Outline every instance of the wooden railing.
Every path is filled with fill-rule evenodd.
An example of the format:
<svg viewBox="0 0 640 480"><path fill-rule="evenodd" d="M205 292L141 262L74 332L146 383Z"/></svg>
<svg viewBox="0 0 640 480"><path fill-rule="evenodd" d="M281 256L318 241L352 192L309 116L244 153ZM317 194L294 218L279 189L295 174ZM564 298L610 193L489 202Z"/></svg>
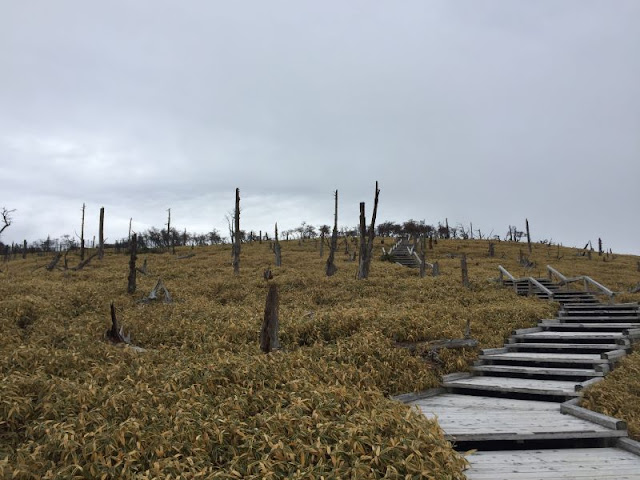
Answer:
<svg viewBox="0 0 640 480"><path fill-rule="evenodd" d="M514 290L518 293L518 284L527 283L528 287L528 295L531 295L534 291L536 289L547 295L552 301L554 297L554 292L549 289L540 283L539 281L532 277L525 277L516 279L511 273L506 270L503 266L499 265L498 267L500 276L499 279L502 284L506 276L507 280L512 282Z"/></svg>
<svg viewBox="0 0 640 480"><path fill-rule="evenodd" d="M548 274L550 279L554 276L561 281L557 282L561 285L567 286L572 283L583 282L583 287L586 292L591 292L589 287L591 286L595 287L597 293L608 296L612 303L616 294L614 292L588 276L566 277L551 266L547 265Z"/></svg>

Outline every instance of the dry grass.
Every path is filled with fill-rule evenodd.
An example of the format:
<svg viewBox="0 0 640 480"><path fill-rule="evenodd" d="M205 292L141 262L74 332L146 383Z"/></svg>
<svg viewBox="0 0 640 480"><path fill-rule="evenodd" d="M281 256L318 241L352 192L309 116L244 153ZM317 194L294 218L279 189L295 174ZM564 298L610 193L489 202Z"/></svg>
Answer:
<svg viewBox="0 0 640 480"><path fill-rule="evenodd" d="M536 245L532 258L539 266L528 272L516 265L520 245L497 243L496 258L488 258L486 241L441 241L427 258L440 260L441 277L418 279L416 271L375 260L368 280L354 280L356 264L338 260L339 274L327 279L313 241L283 243L283 268L273 270L280 289L280 335L284 350L266 356L259 351L258 336L267 288L261 271L273 263L268 244L243 245L240 276L231 275L230 246L195 249L196 257L179 261L167 254L147 256L151 276L139 278L139 294L126 295L127 257L111 254L78 272L34 270L48 261L44 256L9 262L0 275L0 327L5 340L0 343L0 476L20 478L150 478L154 477L283 478L463 478L464 459L454 452L437 425L407 407L388 400L389 395L438 386L442 374L466 368L478 351L454 351L441 355L443 364L430 363L394 347L392 342L461 337L467 319L471 320L472 332L484 348L500 346L513 329L530 326L555 311L552 304L521 297L495 285L498 262L517 275L541 275L547 262L569 275L586 274L619 291L637 284L636 257L619 256L611 262L576 256L573 250L562 249L563 259L556 260L556 248ZM108 305L112 299L118 305L120 318L134 343L149 350L141 354L105 343L101 338L109 325ZM135 301L151 289L160 275L176 301L172 304L142 305ZM468 255L471 290L460 287L459 259L451 256L464 252Z"/></svg>

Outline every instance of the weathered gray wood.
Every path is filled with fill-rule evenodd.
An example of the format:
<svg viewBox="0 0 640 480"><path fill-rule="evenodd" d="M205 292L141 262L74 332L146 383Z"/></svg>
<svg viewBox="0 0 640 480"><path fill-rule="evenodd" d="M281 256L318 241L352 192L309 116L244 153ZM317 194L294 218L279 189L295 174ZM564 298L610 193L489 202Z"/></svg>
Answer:
<svg viewBox="0 0 640 480"><path fill-rule="evenodd" d="M404 403L411 403L422 399L440 395L446 392L446 390L442 388L434 388L419 392L414 392L392 396L390 398L393 400L398 401Z"/></svg>
<svg viewBox="0 0 640 480"><path fill-rule="evenodd" d="M495 451L483 451L475 452L467 457L471 467L464 473L469 480L572 480L636 480L640 479L640 459L630 452L614 448L586 448L582 449L558 449Z"/></svg>
<svg viewBox="0 0 640 480"><path fill-rule="evenodd" d="M413 342L397 342L393 345L399 348L407 348L411 353L415 353L418 351L438 351L442 349L474 348L478 346L478 342L476 339L468 338L461 339L446 339L429 341Z"/></svg>
<svg viewBox="0 0 640 480"><path fill-rule="evenodd" d="M102 260L104 256L104 207L101 207L100 211L99 228L99 244L98 257L101 261Z"/></svg>
<svg viewBox="0 0 640 480"><path fill-rule="evenodd" d="M130 251L129 269L128 282L127 293L131 294L135 293L136 289L136 276L137 268L136 270L137 248L137 234L134 233L132 239Z"/></svg>
<svg viewBox="0 0 640 480"><path fill-rule="evenodd" d="M275 238L273 247L274 255L275 258L274 261L276 267L281 267L282 261L281 250L281 246L279 241L278 228L277 223L276 221L275 228Z"/></svg>
<svg viewBox="0 0 640 480"><path fill-rule="evenodd" d="M640 457L640 443L632 439L628 438L621 438L616 441L616 446L634 454Z"/></svg>
<svg viewBox="0 0 640 480"><path fill-rule="evenodd" d="M529 254L531 254L532 253L532 249L530 233L529 224L528 219L526 219L526 232L528 247Z"/></svg>
<svg viewBox="0 0 640 480"><path fill-rule="evenodd" d="M619 359L623 357L627 354L626 350L622 349L615 349L602 353L601 356L604 359L610 360L614 360Z"/></svg>
<svg viewBox="0 0 640 480"><path fill-rule="evenodd" d="M449 382L461 379L464 379L472 377L472 374L467 372L456 372L458 373L453 373L445 375L443 375L442 380L443 378L443 382Z"/></svg>
<svg viewBox="0 0 640 480"><path fill-rule="evenodd" d="M476 376L477 377L464 378L452 380L443 380L443 386L447 388L460 388L476 390L508 392L523 393L542 395L572 397L580 395L576 391L576 382L552 380L536 380L516 378Z"/></svg>
<svg viewBox="0 0 640 480"><path fill-rule="evenodd" d="M379 196L380 191L378 187L378 183L376 180L375 190L374 203L371 223L368 232L366 228L365 203L363 202L360 203L360 236L359 265L357 273L357 279L364 279L368 278L373 251L373 245L375 237L375 225Z"/></svg>
<svg viewBox="0 0 640 480"><path fill-rule="evenodd" d="M436 260L433 264L432 269L432 276L435 277L439 276L440 272L439 266L439 262L437 261Z"/></svg>
<svg viewBox="0 0 640 480"><path fill-rule="evenodd" d="M83 261L85 257L85 247L84 234L85 214L85 210L86 206L83 202L82 211L81 231L80 238L80 260Z"/></svg>
<svg viewBox="0 0 640 480"><path fill-rule="evenodd" d="M530 333L540 332L544 330L540 327L534 327L530 328L526 328L514 330L512 332L513 335L522 335Z"/></svg>
<svg viewBox="0 0 640 480"><path fill-rule="evenodd" d="M276 284L270 283L267 296L263 320L260 335L260 348L265 353L269 353L273 350L279 349L280 345L278 337L279 325L279 321L278 317L279 313L279 299L278 290Z"/></svg>
<svg viewBox="0 0 640 480"><path fill-rule="evenodd" d="M46 270L51 271L56 268L57 264L60 260L62 257L62 253L58 252L51 261L46 267Z"/></svg>
<svg viewBox="0 0 640 480"><path fill-rule="evenodd" d="M605 378L601 377L596 377L589 380L580 383L575 386L575 390L578 392L590 386L603 380Z"/></svg>
<svg viewBox="0 0 640 480"><path fill-rule="evenodd" d="M234 234L232 250L233 255L232 260L233 270L235 275L239 275L240 261L241 246L240 227L240 199L239 188L236 188L235 197L234 224Z"/></svg>
<svg viewBox="0 0 640 480"><path fill-rule="evenodd" d="M335 254L337 250L338 241L337 240L338 229L337 225L338 213L338 189L335 192L334 223L332 233L328 258L325 267L325 272L326 276L331 276L335 274L337 270L335 263Z"/></svg>
<svg viewBox="0 0 640 480"><path fill-rule="evenodd" d="M601 354L573 354L528 352L511 352L506 349L498 349L503 351L485 354L484 352L478 357L482 360L493 361L508 361L510 360L522 362L558 363L573 364L605 364L609 361L601 357Z"/></svg>
<svg viewBox="0 0 640 480"><path fill-rule="evenodd" d="M492 365L481 365L479 366L472 367L472 371L476 372L493 373L509 373L533 375L563 376L578 377L602 377L604 373L594 370L596 369L562 368L547 368L524 366Z"/></svg>
<svg viewBox="0 0 640 480"><path fill-rule="evenodd" d="M503 353L507 353L508 349L502 347L500 348L482 349L482 353L486 355L490 355Z"/></svg>
<svg viewBox="0 0 640 480"><path fill-rule="evenodd" d="M627 423L624 421L583 408L576 404L580 399L573 399L566 402L562 403L560 407L560 411L565 414L569 414L578 417L614 430L627 430Z"/></svg>
<svg viewBox="0 0 640 480"><path fill-rule="evenodd" d="M463 253L461 257L461 270L462 282L463 286L468 288L470 285L468 277L468 273L467 264L466 254Z"/></svg>

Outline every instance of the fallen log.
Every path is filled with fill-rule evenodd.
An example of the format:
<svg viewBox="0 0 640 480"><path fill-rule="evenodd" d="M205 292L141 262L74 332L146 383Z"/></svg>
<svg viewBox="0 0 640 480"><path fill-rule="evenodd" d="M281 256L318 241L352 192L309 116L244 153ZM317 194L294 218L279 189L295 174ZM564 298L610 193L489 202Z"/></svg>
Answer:
<svg viewBox="0 0 640 480"><path fill-rule="evenodd" d="M178 260L191 258L195 256L195 253L190 253L185 255L175 257L178 259Z"/></svg>
<svg viewBox="0 0 640 480"><path fill-rule="evenodd" d="M474 348L478 346L478 340L471 338L465 338L461 339L445 339L428 341L412 342L396 342L394 346L398 348L403 348L409 350L410 353L415 354L426 354L429 352L437 353L439 350L446 349Z"/></svg>
<svg viewBox="0 0 640 480"><path fill-rule="evenodd" d="M73 271L78 271L82 269L88 264L89 264L92 259L99 255L99 252L97 252L92 255L83 261L76 266L69 269Z"/></svg>
<svg viewBox="0 0 640 480"><path fill-rule="evenodd" d="M158 296L164 294L164 303L172 303L172 298L167 289L162 282L161 278L159 278L156 284L147 297L143 297L139 302L146 303L153 301L160 299Z"/></svg>
<svg viewBox="0 0 640 480"><path fill-rule="evenodd" d="M48 271L52 271L56 266L62 257L62 253L60 252L59 251L47 266L46 265L46 270Z"/></svg>

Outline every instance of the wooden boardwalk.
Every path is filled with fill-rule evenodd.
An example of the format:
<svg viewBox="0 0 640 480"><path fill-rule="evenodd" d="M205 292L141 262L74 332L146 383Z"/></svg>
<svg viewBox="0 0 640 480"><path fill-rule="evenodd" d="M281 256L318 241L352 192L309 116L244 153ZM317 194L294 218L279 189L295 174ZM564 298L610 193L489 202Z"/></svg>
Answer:
<svg viewBox="0 0 640 480"><path fill-rule="evenodd" d="M640 443L628 439L625 422L581 408L577 404L582 389L602 379L631 348L631 342L640 338L640 310L638 304L602 304L590 291L565 291L547 279L513 280L505 282L521 294L531 292L531 285L537 285L539 298L552 298L563 305L556 319L542 319L537 327L515 331L503 348L484 350L470 372L448 375L443 380L444 390L397 397L403 401L413 404L427 417L436 418L449 440L479 450L468 457L470 467L465 473L470 480L595 479L640 479ZM545 443L555 448L539 449ZM535 445L535 449L527 449L527 445Z"/></svg>
<svg viewBox="0 0 640 480"><path fill-rule="evenodd" d="M469 480L539 480L560 479L600 480L640 480L640 458L632 453L616 448L583 448L579 449L553 449L531 450L494 451L477 452L467 457L471 466L465 473Z"/></svg>
<svg viewBox="0 0 640 480"><path fill-rule="evenodd" d="M540 440L578 438L610 438L626 436L626 430L614 430L574 416L561 413L559 404L551 402L452 394L447 393L413 402L422 412L426 416L430 418L436 417L447 438L456 442L469 441Z"/></svg>

